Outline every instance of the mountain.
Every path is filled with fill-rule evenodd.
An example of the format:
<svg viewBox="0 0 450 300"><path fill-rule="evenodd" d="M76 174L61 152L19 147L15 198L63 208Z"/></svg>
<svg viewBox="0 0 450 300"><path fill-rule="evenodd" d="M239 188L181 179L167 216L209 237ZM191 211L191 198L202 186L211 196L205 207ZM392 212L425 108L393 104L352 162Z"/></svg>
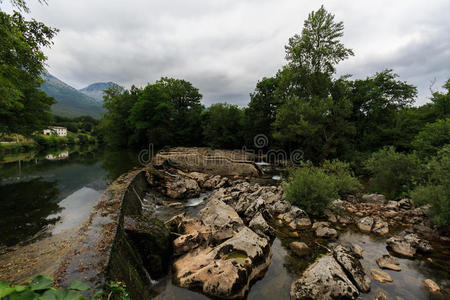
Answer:
<svg viewBox="0 0 450 300"><path fill-rule="evenodd" d="M84 88L79 90L79 91L88 96L96 100L97 102L102 103L103 101L104 90L107 89L112 86L119 86L115 83L111 82L98 82L90 85Z"/></svg>
<svg viewBox="0 0 450 300"><path fill-rule="evenodd" d="M96 118L100 118L101 113L105 111L102 107L100 102L93 98L88 96L74 88L48 73L43 73L42 78L46 81L42 84L41 88L47 95L52 97L58 102L52 105L52 112L58 115L70 117L75 117L84 115L88 115Z"/></svg>

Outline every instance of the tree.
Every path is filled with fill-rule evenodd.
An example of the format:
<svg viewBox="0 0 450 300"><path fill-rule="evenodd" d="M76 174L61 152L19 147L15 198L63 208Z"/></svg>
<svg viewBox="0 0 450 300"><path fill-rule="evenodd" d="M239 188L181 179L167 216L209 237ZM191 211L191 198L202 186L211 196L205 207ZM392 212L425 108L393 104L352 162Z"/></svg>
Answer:
<svg viewBox="0 0 450 300"><path fill-rule="evenodd" d="M352 82L349 94L352 104L352 120L356 125L357 143L356 147L358 151L371 151L376 150L386 145L394 145L398 136L395 132L397 116L398 112L410 106L414 101L417 94L417 88L402 81L395 79L399 76L391 70L385 70L363 80L356 80Z"/></svg>
<svg viewBox="0 0 450 300"><path fill-rule="evenodd" d="M450 118L438 120L436 122L427 124L423 130L419 132L419 133L412 142L413 147L417 150L418 154L423 158L434 156L443 146L450 143Z"/></svg>
<svg viewBox="0 0 450 300"><path fill-rule="evenodd" d="M263 134L271 139L272 125L276 118L276 112L281 103L281 102L275 93L278 86L278 78L274 77L270 78L264 78L258 82L254 92L250 94L250 102L247 109L245 111L245 129L247 145L252 147L253 139L257 134Z"/></svg>
<svg viewBox="0 0 450 300"><path fill-rule="evenodd" d="M37 90L42 83L40 75L44 70L44 63L46 58L41 48L48 47L52 44L51 40L58 31L34 20L26 21L20 13L16 12L10 15L0 11L0 117L0 131L6 133L14 133L29 134L48 125L50 118L49 110L53 100ZM24 10L26 7L24 1L12 1Z"/></svg>
<svg viewBox="0 0 450 300"><path fill-rule="evenodd" d="M244 143L244 136L243 132L244 126L244 111L237 106L224 103L218 103L212 105L204 111L202 125L205 142L208 146L216 148L239 149L243 147Z"/></svg>

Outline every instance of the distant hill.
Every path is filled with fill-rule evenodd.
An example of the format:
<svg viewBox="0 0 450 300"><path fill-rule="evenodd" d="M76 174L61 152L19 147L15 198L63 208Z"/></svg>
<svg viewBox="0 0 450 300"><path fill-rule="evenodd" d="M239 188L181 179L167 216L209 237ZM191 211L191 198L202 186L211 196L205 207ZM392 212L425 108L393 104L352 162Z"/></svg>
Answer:
<svg viewBox="0 0 450 300"><path fill-rule="evenodd" d="M103 91L111 87L112 86L119 86L115 83L111 82L98 82L90 85L84 88L79 90L79 91L88 96L96 100L97 102L102 103L103 101L103 97L104 93Z"/></svg>
<svg viewBox="0 0 450 300"><path fill-rule="evenodd" d="M47 95L52 97L58 102L52 105L52 112L58 115L70 117L75 117L84 115L88 115L96 118L100 118L101 113L104 112L100 102L93 98L81 92L74 88L48 73L46 73L41 76L45 81L41 88Z"/></svg>

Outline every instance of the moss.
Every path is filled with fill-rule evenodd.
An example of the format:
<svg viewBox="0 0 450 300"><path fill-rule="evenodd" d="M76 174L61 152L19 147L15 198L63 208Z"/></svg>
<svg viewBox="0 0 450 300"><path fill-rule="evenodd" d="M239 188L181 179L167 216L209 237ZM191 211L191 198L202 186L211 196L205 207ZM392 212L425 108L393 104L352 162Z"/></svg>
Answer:
<svg viewBox="0 0 450 300"><path fill-rule="evenodd" d="M248 256L242 253L238 252L233 252L229 254L228 254L222 258L225 260L234 260L238 262L239 263L244 264Z"/></svg>

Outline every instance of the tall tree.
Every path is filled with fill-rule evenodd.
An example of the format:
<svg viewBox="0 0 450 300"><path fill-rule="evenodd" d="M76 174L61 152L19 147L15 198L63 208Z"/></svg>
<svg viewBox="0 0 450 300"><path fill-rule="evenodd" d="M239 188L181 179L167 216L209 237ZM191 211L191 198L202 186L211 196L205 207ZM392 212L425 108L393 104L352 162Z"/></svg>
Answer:
<svg viewBox="0 0 450 300"><path fill-rule="evenodd" d="M0 132L28 134L47 125L51 117L49 110L53 100L37 90L43 82L40 76L44 69L46 57L42 51L42 47L48 47L52 45L51 40L58 31L34 20L26 21L18 11L10 15L0 11ZM25 1L12 1L21 8L26 9Z"/></svg>

